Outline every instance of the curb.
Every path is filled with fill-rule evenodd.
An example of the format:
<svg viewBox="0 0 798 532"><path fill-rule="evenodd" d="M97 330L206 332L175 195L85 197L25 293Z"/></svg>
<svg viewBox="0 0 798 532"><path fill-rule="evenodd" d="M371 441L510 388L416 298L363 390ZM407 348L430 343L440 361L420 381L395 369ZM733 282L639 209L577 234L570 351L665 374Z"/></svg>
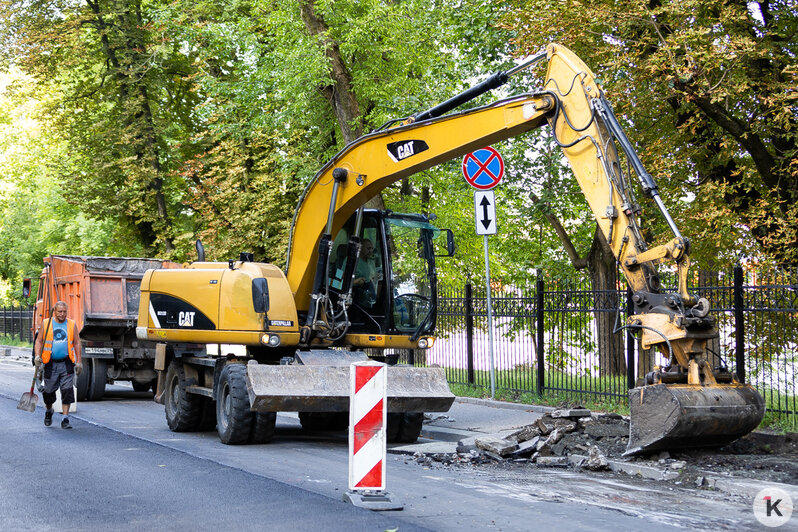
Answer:
<svg viewBox="0 0 798 532"><path fill-rule="evenodd" d="M517 403L512 403L496 400L466 397L456 397L455 402L498 408L527 411L527 412L548 413L552 412L558 408L546 406Z"/></svg>

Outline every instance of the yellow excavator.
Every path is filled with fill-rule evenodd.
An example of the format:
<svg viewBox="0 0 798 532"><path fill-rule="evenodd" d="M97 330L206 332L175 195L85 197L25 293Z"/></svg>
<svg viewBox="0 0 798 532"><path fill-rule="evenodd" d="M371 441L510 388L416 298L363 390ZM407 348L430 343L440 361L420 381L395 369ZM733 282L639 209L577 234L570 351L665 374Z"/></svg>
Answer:
<svg viewBox="0 0 798 532"><path fill-rule="evenodd" d="M730 372L710 366L706 343L718 336L707 300L690 295L687 288L690 243L679 231L589 68L568 49L551 43L544 52L510 70L499 73L431 109L391 123L348 144L322 168L304 191L294 216L285 271L273 265L253 262L247 254L226 263L204 262L204 252L198 247L199 260L182 270L151 270L142 279L137 335L142 339L160 341L155 363L159 375L156 399L165 403L167 421L172 431L194 430L215 425L223 443L264 442L272 437L276 411L298 411L304 428L346 428L350 363L369 358L362 349L386 353L392 349L428 349L433 345L437 308L436 256L454 254L452 231L438 229L427 216L365 209L365 202L396 181L475 150L548 124L566 156L600 228L634 292L634 312L625 327L638 333L642 349L656 348L668 363L647 375L645 384L629 391L631 426L627 455L671 448L721 445L754 430L764 415L764 401L754 388L737 382ZM388 438L392 441L415 441L421 428L422 411L447 411L453 400L442 368L418 368L396 365L388 367ZM505 83L510 76L544 59L549 59L544 88L472 109L454 112L457 107ZM669 242L651 247L643 240L631 176L623 171L629 165L643 194L655 204L674 236ZM656 268L662 261L674 264L679 276L676 292L662 290ZM391 355L378 357L391 363Z"/></svg>

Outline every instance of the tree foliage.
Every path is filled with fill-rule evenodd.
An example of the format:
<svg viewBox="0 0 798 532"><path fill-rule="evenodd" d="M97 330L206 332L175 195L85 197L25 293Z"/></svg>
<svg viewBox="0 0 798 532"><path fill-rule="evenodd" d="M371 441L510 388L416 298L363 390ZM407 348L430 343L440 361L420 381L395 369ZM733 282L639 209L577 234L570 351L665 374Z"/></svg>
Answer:
<svg viewBox="0 0 798 532"><path fill-rule="evenodd" d="M653 175L659 178L672 198L687 197L692 203L671 201L690 235L702 245L696 250L704 259L735 258L751 252L750 234L764 252L784 263L798 260L798 159L796 149L797 94L796 35L798 28L795 6L787 1L751 2L738 0L703 2L698 0L645 2L593 0L552 1L548 0L514 0L512 18L506 18L506 25L518 33L517 42L521 50L535 50L548 41L557 41L574 50L598 75Z"/></svg>

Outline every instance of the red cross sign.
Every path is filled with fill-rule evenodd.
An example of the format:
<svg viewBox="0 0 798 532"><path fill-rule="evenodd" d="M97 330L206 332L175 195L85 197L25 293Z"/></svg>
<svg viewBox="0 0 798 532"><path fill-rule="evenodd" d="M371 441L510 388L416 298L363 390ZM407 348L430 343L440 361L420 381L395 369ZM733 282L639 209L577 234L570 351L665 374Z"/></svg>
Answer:
<svg viewBox="0 0 798 532"><path fill-rule="evenodd" d="M489 190L496 186L500 181L503 176L504 170L504 163L500 154L494 149L490 147L485 147L468 154L463 158L462 167L463 174L466 180L470 185L479 190Z"/></svg>

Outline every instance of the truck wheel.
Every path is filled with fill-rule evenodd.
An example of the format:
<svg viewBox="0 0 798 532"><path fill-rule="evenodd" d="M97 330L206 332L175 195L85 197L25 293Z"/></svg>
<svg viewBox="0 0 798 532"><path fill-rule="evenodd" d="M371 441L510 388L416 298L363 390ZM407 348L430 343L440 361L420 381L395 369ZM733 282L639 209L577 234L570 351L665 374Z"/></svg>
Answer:
<svg viewBox="0 0 798 532"><path fill-rule="evenodd" d="M388 413L388 422L386 435L389 442L396 443L414 443L419 436L422 429L423 421L423 413L417 412L406 412L402 413Z"/></svg>
<svg viewBox="0 0 798 532"><path fill-rule="evenodd" d="M183 432L197 430L199 426L202 409L202 397L188 393L181 384L184 379L184 374L182 362L174 359L170 364L167 372L164 399L166 419L170 430L177 432Z"/></svg>
<svg viewBox="0 0 798 532"><path fill-rule="evenodd" d="M76 377L75 383L76 385L77 394L76 398L78 402L86 401L89 391L91 380L92 368L91 359L84 358L84 367L82 373Z"/></svg>
<svg viewBox="0 0 798 532"><path fill-rule="evenodd" d="M276 417L276 412L255 412L253 416L252 427L249 442L255 444L269 443L271 441L275 431Z"/></svg>
<svg viewBox="0 0 798 532"><path fill-rule="evenodd" d="M97 359L91 359L91 366L90 377L86 400L91 401L95 401L100 400L104 396L107 378L107 363L105 360Z"/></svg>
<svg viewBox="0 0 798 532"><path fill-rule="evenodd" d="M219 383L219 391L216 404L217 424L217 430L221 441L225 444L239 444L246 443L249 439L252 428L253 418L253 413L250 409L249 397L246 387L246 365L229 362L222 370Z"/></svg>

